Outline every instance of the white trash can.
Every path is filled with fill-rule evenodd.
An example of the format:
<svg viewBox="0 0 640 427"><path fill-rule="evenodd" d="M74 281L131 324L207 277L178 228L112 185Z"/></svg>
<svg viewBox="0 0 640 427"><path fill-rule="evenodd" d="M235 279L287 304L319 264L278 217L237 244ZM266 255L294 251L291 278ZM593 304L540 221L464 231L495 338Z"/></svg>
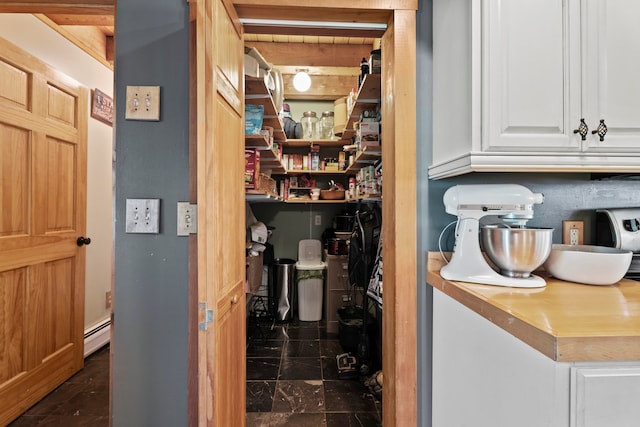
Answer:
<svg viewBox="0 0 640 427"><path fill-rule="evenodd" d="M317 266L313 269L301 269L296 265L297 288L298 296L298 316L300 321L318 321L322 319L323 300L324 288L324 266Z"/></svg>
<svg viewBox="0 0 640 427"><path fill-rule="evenodd" d="M298 260L296 264L296 276L298 299L298 316L300 321L318 321L322 319L323 300L324 290L324 281L326 265L322 260L322 246L319 240L308 239L299 241Z"/></svg>

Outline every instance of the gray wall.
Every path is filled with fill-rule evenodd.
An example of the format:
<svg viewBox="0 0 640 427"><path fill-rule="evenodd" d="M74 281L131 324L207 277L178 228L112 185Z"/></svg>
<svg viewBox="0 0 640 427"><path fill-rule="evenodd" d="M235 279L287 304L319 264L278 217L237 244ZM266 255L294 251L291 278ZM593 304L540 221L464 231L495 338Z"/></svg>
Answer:
<svg viewBox="0 0 640 427"><path fill-rule="evenodd" d="M417 332L418 370L417 374L418 406L418 426L431 426L431 411L432 321L432 287L425 286L426 266L424 254L429 250L428 242L429 230L430 183L427 174L427 166L431 161L432 131L432 121L431 117L432 103L432 0L419 1L419 8L417 16L417 44L416 48L417 60L417 127L416 131L417 139L416 147L417 159L417 246L418 261L417 280Z"/></svg>
<svg viewBox="0 0 640 427"><path fill-rule="evenodd" d="M554 243L562 243L562 220L569 219L583 220L585 224L584 244L595 244L595 209L602 208L640 206L640 181L623 177L607 179L598 179L598 176L589 174L555 173L522 174L516 173L476 173L468 175L430 182L429 186L431 203L428 211L429 233L429 248L437 251L439 234L449 222L454 221L456 217L445 213L442 198L444 191L451 186L459 184L490 183L514 183L521 184L536 192L544 193L544 204L534 206L534 218L528 222L528 226L554 228L553 239ZM453 250L450 244L446 250Z"/></svg>
<svg viewBox="0 0 640 427"><path fill-rule="evenodd" d="M176 236L176 202L188 200L188 94L188 54L189 50L188 3L183 0L118 0L116 10L117 31L115 68L116 132L115 265L113 359L113 426L131 426L178 427L187 425L187 357L188 243L186 238ZM124 208L126 198L161 198L160 234L125 234ZM157 122L131 121L124 119L126 85L161 86L161 120Z"/></svg>
<svg viewBox="0 0 640 427"><path fill-rule="evenodd" d="M298 242L303 239L320 239L325 229L331 227L335 215L344 212L345 204L295 204L273 203L253 203L251 207L257 220L275 228L269 241L274 247L275 258L288 258L297 260ZM322 223L319 227L315 225L315 215L320 215ZM352 203L347 205L351 213L356 205Z"/></svg>

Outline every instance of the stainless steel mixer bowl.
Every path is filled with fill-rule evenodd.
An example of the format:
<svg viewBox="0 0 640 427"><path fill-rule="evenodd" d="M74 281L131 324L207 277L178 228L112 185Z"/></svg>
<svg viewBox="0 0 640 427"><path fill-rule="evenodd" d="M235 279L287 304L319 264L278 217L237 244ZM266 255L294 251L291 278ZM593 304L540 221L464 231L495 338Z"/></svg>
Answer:
<svg viewBox="0 0 640 427"><path fill-rule="evenodd" d="M491 261L500 269L500 273L508 277L525 278L529 277L531 272L543 264L551 252L553 228L509 228L505 226L488 225L481 227L481 246Z"/></svg>

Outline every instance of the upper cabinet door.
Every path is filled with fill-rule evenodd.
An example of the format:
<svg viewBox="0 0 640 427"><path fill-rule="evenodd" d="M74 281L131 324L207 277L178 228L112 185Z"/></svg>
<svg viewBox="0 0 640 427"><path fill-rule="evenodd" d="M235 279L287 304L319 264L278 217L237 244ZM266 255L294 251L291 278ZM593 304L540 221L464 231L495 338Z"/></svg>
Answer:
<svg viewBox="0 0 640 427"><path fill-rule="evenodd" d="M637 22L640 11L640 3L636 0L584 0L582 11L583 24L582 33L584 50L583 67L584 84L583 107L585 120L590 129L588 140L588 151L608 152L640 152L640 80L638 76L638 58L640 58L640 27ZM590 133L596 129L601 119L608 129L603 141L597 136Z"/></svg>
<svg viewBox="0 0 640 427"><path fill-rule="evenodd" d="M527 151L532 152L577 151L581 149L580 138L574 135L573 129L577 127L580 119L580 93L581 89L579 3L573 0L492 0L483 2L482 19L482 101L482 151Z"/></svg>

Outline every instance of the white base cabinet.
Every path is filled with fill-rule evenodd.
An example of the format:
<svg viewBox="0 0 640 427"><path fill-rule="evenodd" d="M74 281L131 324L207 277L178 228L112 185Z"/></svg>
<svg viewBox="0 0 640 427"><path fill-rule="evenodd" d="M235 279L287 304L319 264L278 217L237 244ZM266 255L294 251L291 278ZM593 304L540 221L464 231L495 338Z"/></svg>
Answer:
<svg viewBox="0 0 640 427"><path fill-rule="evenodd" d="M433 13L434 62L433 163L429 170L430 178L441 178L474 171L553 171L640 172L640 80L635 76L640 56L640 27L633 21L640 13L640 2L632 0L434 0ZM596 132L601 119L608 129L602 140ZM584 135L576 133L582 120L588 129Z"/></svg>
<svg viewBox="0 0 640 427"><path fill-rule="evenodd" d="M613 362L556 362L516 338L439 290L434 290L433 313L433 377L432 426L459 427L463 426L486 427L516 426L521 427L636 427L640 418L640 408L637 402L640 395L640 361Z"/></svg>
<svg viewBox="0 0 640 427"><path fill-rule="evenodd" d="M601 426L622 427L634 427L640 425L640 406L638 402L640 395L640 367L571 367L571 427L597 427Z"/></svg>

